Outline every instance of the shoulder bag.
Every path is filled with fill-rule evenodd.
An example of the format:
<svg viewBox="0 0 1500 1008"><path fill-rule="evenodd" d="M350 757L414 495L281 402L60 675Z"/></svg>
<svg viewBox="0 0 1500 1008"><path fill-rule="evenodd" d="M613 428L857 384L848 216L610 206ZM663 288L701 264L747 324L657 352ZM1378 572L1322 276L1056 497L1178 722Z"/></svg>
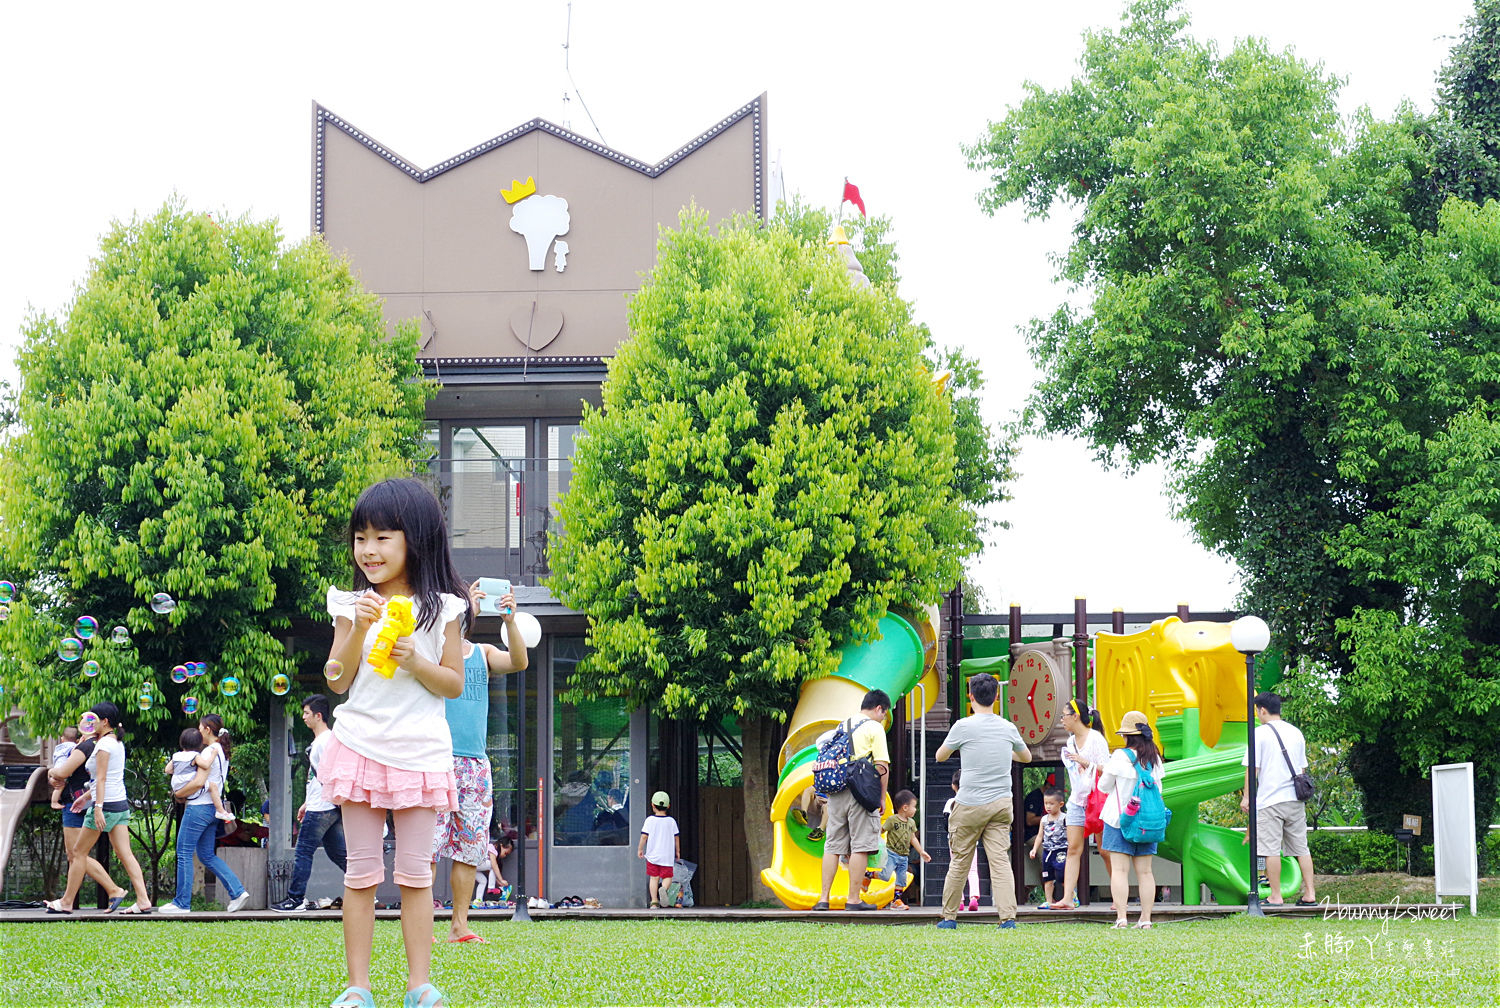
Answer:
<svg viewBox="0 0 1500 1008"><path fill-rule="evenodd" d="M1295 796L1298 801L1305 803L1312 799L1316 793L1316 787L1309 775L1305 772L1297 773L1290 760L1289 755L1273 724L1266 724L1272 730L1290 773Z"/></svg>

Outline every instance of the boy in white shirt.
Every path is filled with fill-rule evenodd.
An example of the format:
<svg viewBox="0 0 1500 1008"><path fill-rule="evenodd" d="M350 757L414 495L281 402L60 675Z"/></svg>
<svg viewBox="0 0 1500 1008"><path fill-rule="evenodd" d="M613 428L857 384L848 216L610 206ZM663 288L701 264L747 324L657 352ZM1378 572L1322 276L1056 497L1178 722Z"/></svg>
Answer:
<svg viewBox="0 0 1500 1008"><path fill-rule="evenodd" d="M672 880L676 861L680 856L680 835L675 819L668 814L670 799L666 792L658 791L652 797L653 815L645 820L638 846L638 858L646 859L650 901L650 908L660 908L659 889L664 880L668 883Z"/></svg>

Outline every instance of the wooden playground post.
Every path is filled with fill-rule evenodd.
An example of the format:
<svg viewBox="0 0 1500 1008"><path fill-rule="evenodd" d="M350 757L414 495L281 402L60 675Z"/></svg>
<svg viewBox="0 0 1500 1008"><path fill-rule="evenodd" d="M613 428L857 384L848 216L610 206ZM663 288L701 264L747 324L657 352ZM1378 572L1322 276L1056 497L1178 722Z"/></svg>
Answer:
<svg viewBox="0 0 1500 1008"><path fill-rule="evenodd" d="M1089 647L1090 636L1088 632L1087 601L1085 597L1075 597L1073 642L1074 648L1074 690L1079 708L1087 714L1090 704L1088 691ZM1090 892L1088 842L1085 837L1083 857L1079 867L1078 890L1080 903L1087 906L1090 902Z"/></svg>

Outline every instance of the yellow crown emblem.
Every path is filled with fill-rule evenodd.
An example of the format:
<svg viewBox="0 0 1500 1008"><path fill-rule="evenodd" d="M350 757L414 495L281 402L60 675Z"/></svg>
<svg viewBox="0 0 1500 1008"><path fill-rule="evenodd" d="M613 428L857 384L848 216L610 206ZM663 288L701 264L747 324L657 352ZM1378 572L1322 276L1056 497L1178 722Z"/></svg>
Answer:
<svg viewBox="0 0 1500 1008"><path fill-rule="evenodd" d="M537 188L533 177L529 176L525 183L514 179L511 188L503 188L500 193L508 204L513 204L535 193Z"/></svg>

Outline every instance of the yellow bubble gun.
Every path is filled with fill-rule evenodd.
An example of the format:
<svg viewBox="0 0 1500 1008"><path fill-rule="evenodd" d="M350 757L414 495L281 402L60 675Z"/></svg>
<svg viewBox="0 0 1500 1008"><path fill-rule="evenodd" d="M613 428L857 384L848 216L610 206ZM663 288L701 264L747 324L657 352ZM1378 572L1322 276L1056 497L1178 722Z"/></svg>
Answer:
<svg viewBox="0 0 1500 1008"><path fill-rule="evenodd" d="M389 656L396 639L414 633L415 623L411 598L397 594L388 601L385 615L381 622L377 638L368 655L369 664L383 677L392 679L398 664Z"/></svg>

